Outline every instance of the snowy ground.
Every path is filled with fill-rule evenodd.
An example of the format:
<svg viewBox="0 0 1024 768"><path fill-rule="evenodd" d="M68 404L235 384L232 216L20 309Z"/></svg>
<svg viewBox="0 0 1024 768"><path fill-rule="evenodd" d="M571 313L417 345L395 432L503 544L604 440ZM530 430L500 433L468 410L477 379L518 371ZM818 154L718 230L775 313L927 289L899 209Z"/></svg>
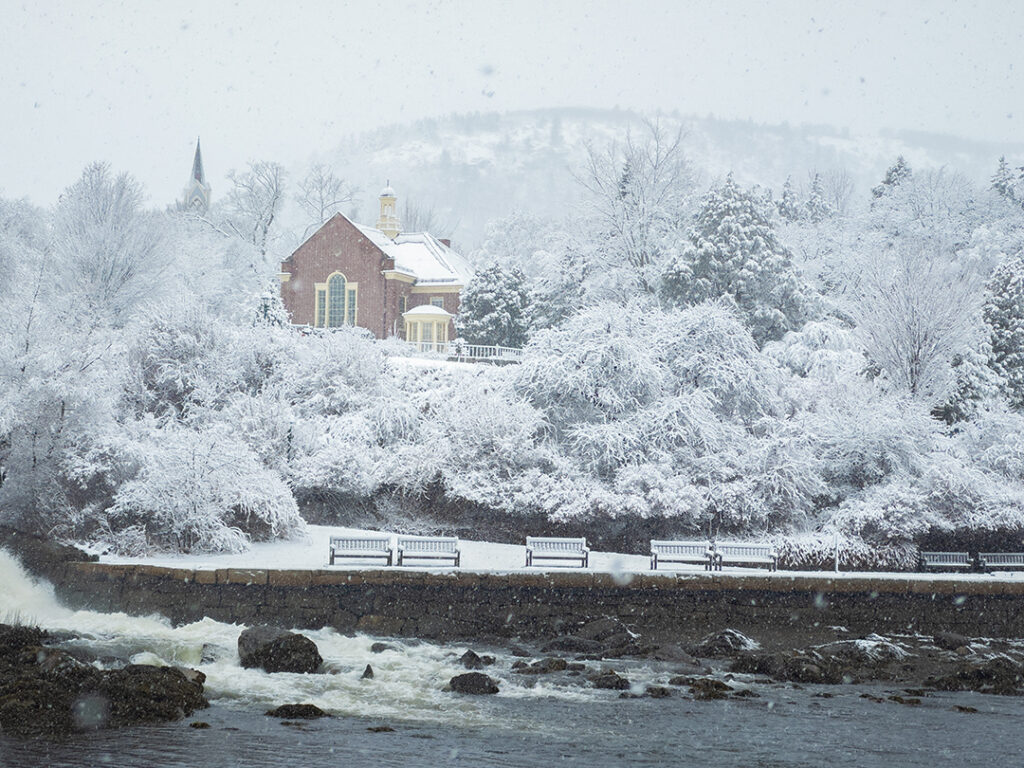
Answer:
<svg viewBox="0 0 1024 768"><path fill-rule="evenodd" d="M166 555L142 558L101 555L101 561L108 563L133 563L193 569L245 568L288 569L367 569L383 567L383 559L349 560L330 567L327 562L330 537L346 535L378 535L382 532L342 527L309 525L307 537L299 540L254 544L250 551L236 554ZM578 567L562 568L549 564L525 568L525 546L461 540L461 571L478 572L513 572L580 571ZM882 577L889 579L943 581L1024 581L1024 572L1007 572L992 574L880 572L780 571L770 575L765 569L726 568L720 573L765 575L780 579L813 578L875 579ZM649 557L641 555L591 551L589 571L616 574L649 573ZM700 578L710 577L700 566L668 565L660 567L657 574L670 578L681 576ZM403 570L441 571L452 570L450 566L417 563L411 566L402 566Z"/></svg>

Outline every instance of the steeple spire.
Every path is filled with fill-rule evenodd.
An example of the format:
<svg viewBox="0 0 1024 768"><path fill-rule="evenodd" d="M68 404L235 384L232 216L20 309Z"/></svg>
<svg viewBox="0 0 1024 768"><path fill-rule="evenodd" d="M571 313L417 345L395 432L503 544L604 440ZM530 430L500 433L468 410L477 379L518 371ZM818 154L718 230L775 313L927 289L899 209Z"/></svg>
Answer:
<svg viewBox="0 0 1024 768"><path fill-rule="evenodd" d="M204 172L199 137L197 140L192 173L192 179L202 185L206 184L205 174Z"/></svg>
<svg viewBox="0 0 1024 768"><path fill-rule="evenodd" d="M184 192L184 198L182 204L183 208L201 214L205 214L209 207L211 187L206 181L199 138L197 140L191 176Z"/></svg>

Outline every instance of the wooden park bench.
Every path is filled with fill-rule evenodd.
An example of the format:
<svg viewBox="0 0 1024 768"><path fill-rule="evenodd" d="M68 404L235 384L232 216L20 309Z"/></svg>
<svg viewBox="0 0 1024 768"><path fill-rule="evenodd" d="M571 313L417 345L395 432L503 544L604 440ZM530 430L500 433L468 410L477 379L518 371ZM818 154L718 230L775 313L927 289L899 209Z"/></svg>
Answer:
<svg viewBox="0 0 1024 768"><path fill-rule="evenodd" d="M535 560L580 560L580 567L587 568L589 561L589 552L585 538L562 538L526 537L526 567L532 566Z"/></svg>
<svg viewBox="0 0 1024 768"><path fill-rule="evenodd" d="M721 570L724 565L763 565L768 567L769 571L777 571L777 553L771 545L763 544L721 543L715 543L713 547L714 557L714 566L716 570Z"/></svg>
<svg viewBox="0 0 1024 768"><path fill-rule="evenodd" d="M384 557L388 566L392 565L393 555L390 536L331 536L330 541L330 548L329 563L334 566L336 558L367 558Z"/></svg>
<svg viewBox="0 0 1024 768"><path fill-rule="evenodd" d="M703 565L706 570L711 570L715 564L714 552L710 543L706 541L679 541L651 540L651 570L657 570L659 563L677 563Z"/></svg>
<svg viewBox="0 0 1024 768"><path fill-rule="evenodd" d="M980 569L984 571L1001 570L1024 570L1024 552L1011 553L1009 552L995 553L989 552L982 552L978 554L978 564Z"/></svg>
<svg viewBox="0 0 1024 768"><path fill-rule="evenodd" d="M414 559L435 560L452 560L455 567L459 567L461 556L457 537L399 537L397 544L397 565L402 566L406 560Z"/></svg>
<svg viewBox="0 0 1024 768"><path fill-rule="evenodd" d="M919 556L919 570L926 571L934 569L954 571L961 570L972 570L974 563L968 552L930 552L920 551Z"/></svg>

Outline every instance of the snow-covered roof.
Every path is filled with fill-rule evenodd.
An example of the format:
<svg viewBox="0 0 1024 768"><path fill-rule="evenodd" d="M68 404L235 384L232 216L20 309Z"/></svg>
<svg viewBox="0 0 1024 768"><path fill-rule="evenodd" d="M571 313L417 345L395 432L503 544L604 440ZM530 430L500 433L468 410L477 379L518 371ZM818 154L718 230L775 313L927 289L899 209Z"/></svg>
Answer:
<svg viewBox="0 0 1024 768"><path fill-rule="evenodd" d="M365 236L395 262L395 269L416 278L418 285L466 285L473 276L473 270L462 256L428 233L401 233L393 240L378 229L361 225L356 225Z"/></svg>
<svg viewBox="0 0 1024 768"><path fill-rule="evenodd" d="M382 197L396 197L395 190L388 184L381 192L379 196Z"/></svg>
<svg viewBox="0 0 1024 768"><path fill-rule="evenodd" d="M424 316L451 317L451 314L442 308L428 304L414 307L403 314L403 317L414 316Z"/></svg>

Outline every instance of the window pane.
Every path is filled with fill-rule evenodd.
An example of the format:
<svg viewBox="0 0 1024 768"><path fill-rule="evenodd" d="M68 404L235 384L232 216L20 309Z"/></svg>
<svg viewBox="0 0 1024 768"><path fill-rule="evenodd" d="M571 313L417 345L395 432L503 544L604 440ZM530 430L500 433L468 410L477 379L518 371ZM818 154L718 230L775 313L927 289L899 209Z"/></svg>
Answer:
<svg viewBox="0 0 1024 768"><path fill-rule="evenodd" d="M315 323L316 327L324 327L326 315L326 291L323 289L317 289L316 294L316 306Z"/></svg>
<svg viewBox="0 0 1024 768"><path fill-rule="evenodd" d="M422 330L422 341L426 343L431 343L433 340L433 323L425 322L421 324Z"/></svg>
<svg viewBox="0 0 1024 768"><path fill-rule="evenodd" d="M347 294L347 312L346 321L348 325L356 325L356 317L357 293L356 289L348 289Z"/></svg>
<svg viewBox="0 0 1024 768"><path fill-rule="evenodd" d="M346 281L341 275L333 275L330 279L328 285L328 314L327 325L330 327L338 327L344 324L345 294Z"/></svg>
<svg viewBox="0 0 1024 768"><path fill-rule="evenodd" d="M443 297L431 297L430 302L431 305L436 307L443 308L444 306L444 302Z"/></svg>

